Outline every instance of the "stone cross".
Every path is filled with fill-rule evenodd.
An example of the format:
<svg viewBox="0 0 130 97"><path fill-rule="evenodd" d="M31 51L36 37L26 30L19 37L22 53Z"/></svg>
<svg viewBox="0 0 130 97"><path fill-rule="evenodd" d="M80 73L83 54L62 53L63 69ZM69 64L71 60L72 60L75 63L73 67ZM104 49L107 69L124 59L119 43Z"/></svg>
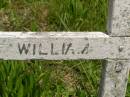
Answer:
<svg viewBox="0 0 130 97"><path fill-rule="evenodd" d="M19 33L11 32L0 32L0 59L7 60L27 60L32 59L53 60L64 60L93 59L100 59L105 60L105 64L103 66L101 82L100 86L99 97L125 97L126 90L128 78L130 61L130 0L109 0L109 6L108 27L107 34L100 32L46 32L42 33L38 32L37 33L31 32L17 32Z"/></svg>

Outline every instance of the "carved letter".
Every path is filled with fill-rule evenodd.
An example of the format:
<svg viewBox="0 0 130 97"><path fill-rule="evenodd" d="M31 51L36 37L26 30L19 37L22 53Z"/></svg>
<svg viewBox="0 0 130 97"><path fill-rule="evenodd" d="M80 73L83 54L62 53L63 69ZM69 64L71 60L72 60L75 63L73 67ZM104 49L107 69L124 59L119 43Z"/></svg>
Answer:
<svg viewBox="0 0 130 97"><path fill-rule="evenodd" d="M36 44L33 44L33 55L35 55L36 51Z"/></svg>
<svg viewBox="0 0 130 97"><path fill-rule="evenodd" d="M26 46L25 44L26 43L22 44L22 47L20 46L21 44L19 42L18 44L18 48L21 55L23 52L24 51L26 55L28 54L31 44L29 42Z"/></svg>
<svg viewBox="0 0 130 97"><path fill-rule="evenodd" d="M42 44L40 42L39 47L39 55L47 55L49 53L42 52Z"/></svg>
<svg viewBox="0 0 130 97"><path fill-rule="evenodd" d="M74 49L72 49L72 43L70 43L67 45L67 48L66 48L66 44L64 42L62 46L62 54L65 54L65 55L68 54L68 52L71 50L73 55L74 54ZM65 49L66 48L66 49Z"/></svg>
<svg viewBox="0 0 130 97"><path fill-rule="evenodd" d="M54 55L58 55L58 52L54 52L54 45L55 44L51 43L51 54Z"/></svg>
<svg viewBox="0 0 130 97"><path fill-rule="evenodd" d="M81 54L87 54L88 52L88 50L89 44L86 44L84 48L81 52Z"/></svg>

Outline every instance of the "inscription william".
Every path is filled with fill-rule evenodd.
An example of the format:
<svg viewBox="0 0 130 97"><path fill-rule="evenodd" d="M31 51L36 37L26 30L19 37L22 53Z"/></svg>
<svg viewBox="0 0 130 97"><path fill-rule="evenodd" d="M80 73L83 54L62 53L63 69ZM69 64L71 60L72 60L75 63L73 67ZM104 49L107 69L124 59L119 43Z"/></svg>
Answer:
<svg viewBox="0 0 130 97"><path fill-rule="evenodd" d="M59 46L57 48L56 43L51 43L47 45L46 45L43 43L36 43L38 44L34 43L35 44L31 43L19 43L17 44L18 48L18 53L19 51L20 55L30 55L28 54L34 55L38 55L42 56L49 55L67 55L74 54L72 55L81 54L87 54L88 52L89 45L88 43L82 46L80 46L77 48L74 47L73 43L64 43L64 42Z"/></svg>

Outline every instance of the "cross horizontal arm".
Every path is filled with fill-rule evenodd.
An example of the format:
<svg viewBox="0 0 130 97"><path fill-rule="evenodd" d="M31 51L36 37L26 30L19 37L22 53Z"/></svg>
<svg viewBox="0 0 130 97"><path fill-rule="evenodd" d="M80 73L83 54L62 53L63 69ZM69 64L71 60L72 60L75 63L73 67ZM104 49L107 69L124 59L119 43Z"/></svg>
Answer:
<svg viewBox="0 0 130 97"><path fill-rule="evenodd" d="M12 32L6 33L8 32L0 32L0 59L8 60L12 59L13 60L20 60L35 59L54 60L60 60L83 59L119 59L117 58L124 59L129 59L130 57L130 37L110 37L107 35L101 32L90 32L92 33L86 32L60 32L62 33L56 32L58 33L54 32L36 33L32 32L25 33L21 32L15 33L17 32Z"/></svg>

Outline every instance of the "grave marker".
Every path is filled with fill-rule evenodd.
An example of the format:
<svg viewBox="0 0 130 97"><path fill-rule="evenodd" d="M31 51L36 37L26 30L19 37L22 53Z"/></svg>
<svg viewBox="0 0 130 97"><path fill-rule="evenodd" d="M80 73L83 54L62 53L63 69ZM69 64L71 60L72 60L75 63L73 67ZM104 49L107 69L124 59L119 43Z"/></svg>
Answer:
<svg viewBox="0 0 130 97"><path fill-rule="evenodd" d="M54 60L67 60L88 59L101 59L106 60L105 64L103 66L102 75L102 79L101 81L99 97L125 97L125 94L126 90L129 71L130 59L130 0L109 0L109 12L108 31L109 35L105 34L101 32L93 32L89 33L83 32L56 32L58 33L52 32L41 33L27 32L28 33L22 32L17 33L13 32L0 32L0 59L7 60L24 60L33 59Z"/></svg>

